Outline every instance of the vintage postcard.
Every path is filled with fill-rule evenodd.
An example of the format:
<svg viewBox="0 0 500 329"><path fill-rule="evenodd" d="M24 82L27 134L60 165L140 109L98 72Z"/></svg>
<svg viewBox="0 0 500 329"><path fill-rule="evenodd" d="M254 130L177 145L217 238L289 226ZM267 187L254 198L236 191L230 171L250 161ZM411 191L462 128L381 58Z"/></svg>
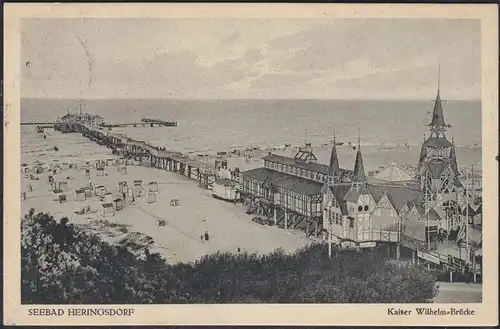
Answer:
<svg viewBox="0 0 500 329"><path fill-rule="evenodd" d="M4 323L30 325L67 324L186 325L495 325L498 320L498 23L496 5L185 4L9 4L5 6L4 147Z"/></svg>

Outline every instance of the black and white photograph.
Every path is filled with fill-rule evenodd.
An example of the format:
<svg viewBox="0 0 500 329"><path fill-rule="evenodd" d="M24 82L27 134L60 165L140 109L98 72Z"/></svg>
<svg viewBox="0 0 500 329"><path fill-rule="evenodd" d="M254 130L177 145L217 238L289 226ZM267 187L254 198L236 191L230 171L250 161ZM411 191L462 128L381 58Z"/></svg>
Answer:
<svg viewBox="0 0 500 329"><path fill-rule="evenodd" d="M483 220L497 222L498 217L483 211L483 183L488 175L483 161L484 121L494 117L485 114L482 60L482 19L466 18L347 17L322 15L316 17L240 16L236 7L234 16L166 17L46 17L42 15L19 18L19 124L20 151L20 185L20 276L17 285L21 305L69 305L272 304L425 304L412 311L423 316L436 304L450 304L455 313L484 301ZM82 315L102 315L103 309L84 309Z"/></svg>

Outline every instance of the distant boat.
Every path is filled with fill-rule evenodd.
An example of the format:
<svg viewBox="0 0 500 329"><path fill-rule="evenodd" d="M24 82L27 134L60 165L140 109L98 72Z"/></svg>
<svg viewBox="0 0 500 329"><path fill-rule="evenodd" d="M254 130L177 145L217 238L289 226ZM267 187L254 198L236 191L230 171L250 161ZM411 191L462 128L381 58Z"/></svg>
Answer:
<svg viewBox="0 0 500 329"><path fill-rule="evenodd" d="M335 145L337 146L341 146L345 143L341 142L335 142Z"/></svg>

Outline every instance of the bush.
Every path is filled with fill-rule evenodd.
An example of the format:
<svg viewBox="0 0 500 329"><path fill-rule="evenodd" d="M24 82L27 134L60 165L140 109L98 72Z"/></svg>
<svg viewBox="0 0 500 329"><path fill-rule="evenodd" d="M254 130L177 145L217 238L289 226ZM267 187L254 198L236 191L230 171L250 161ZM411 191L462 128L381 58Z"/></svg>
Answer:
<svg viewBox="0 0 500 329"><path fill-rule="evenodd" d="M431 301L436 296L435 277L421 267L405 266L388 261L384 251L372 251L362 252L333 249L333 260L328 259L326 245L314 244L289 254L279 249L267 255L244 253L217 253L205 256L193 263L169 265L159 254L150 254L146 248L141 256L131 250L144 248L129 240L122 241L124 245L112 246L95 236L81 231L64 219L58 224L52 216L31 210L22 221L22 303L53 304L78 303L117 304L162 303L416 303Z"/></svg>

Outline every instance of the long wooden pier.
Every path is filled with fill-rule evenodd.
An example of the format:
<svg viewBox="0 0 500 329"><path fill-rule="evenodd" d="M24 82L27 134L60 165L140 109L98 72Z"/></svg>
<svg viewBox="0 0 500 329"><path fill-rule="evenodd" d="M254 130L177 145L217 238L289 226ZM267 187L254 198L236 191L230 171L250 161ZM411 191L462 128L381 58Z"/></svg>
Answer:
<svg viewBox="0 0 500 329"><path fill-rule="evenodd" d="M53 122L21 122L20 125L23 126L34 125L46 127L53 127L55 123Z"/></svg>
<svg viewBox="0 0 500 329"><path fill-rule="evenodd" d="M179 125L174 121L166 121L158 119L152 118L142 118L141 121L142 122L144 123L157 124L161 126L170 126L170 127Z"/></svg>
<svg viewBox="0 0 500 329"><path fill-rule="evenodd" d="M177 126L177 123L175 122L166 123L162 122L138 122L134 123L128 123L108 124L103 124L100 126L108 128L127 127L151 127L155 126L162 127L173 127Z"/></svg>
<svg viewBox="0 0 500 329"><path fill-rule="evenodd" d="M216 169L214 165L202 162L185 155L179 152L168 150L162 150L145 142L132 139L118 134L114 134L107 130L101 127L97 127L79 123L75 126L76 132L81 132L83 136L93 139L102 145L106 145L115 149L119 149L120 153L128 157L132 157L140 161L146 165L163 170L173 171L197 181L203 187L207 188L216 180Z"/></svg>

